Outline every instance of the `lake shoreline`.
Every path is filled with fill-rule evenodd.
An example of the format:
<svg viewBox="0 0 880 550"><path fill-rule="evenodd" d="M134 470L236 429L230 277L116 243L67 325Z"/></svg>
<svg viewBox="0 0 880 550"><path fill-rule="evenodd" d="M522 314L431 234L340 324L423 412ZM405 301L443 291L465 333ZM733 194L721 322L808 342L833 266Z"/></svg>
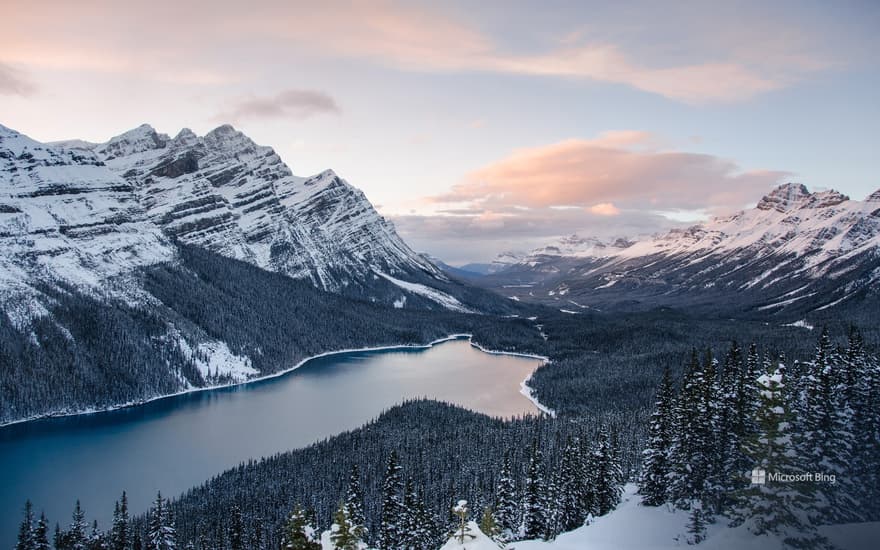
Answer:
<svg viewBox="0 0 880 550"><path fill-rule="evenodd" d="M287 375L313 360L330 356L352 353L379 351L410 350L425 350L442 343L457 340L468 339L471 346L485 353L499 355L505 355L536 359L543 361L536 369L550 362L548 357L532 354L487 349L472 341L473 335L469 333L456 333L422 344L401 344L372 347L353 348L323 352L303 359L291 367L267 375L233 383L191 388L168 394L161 395L102 408L89 409L67 412L57 412L35 415L21 419L0 423L0 430L12 426L46 419L65 418L106 413L140 406L166 399L202 392L226 389L269 380ZM528 384L531 374L521 382L520 393L532 402L538 410L553 417L556 415L555 411L540 403L533 395L533 390Z"/></svg>

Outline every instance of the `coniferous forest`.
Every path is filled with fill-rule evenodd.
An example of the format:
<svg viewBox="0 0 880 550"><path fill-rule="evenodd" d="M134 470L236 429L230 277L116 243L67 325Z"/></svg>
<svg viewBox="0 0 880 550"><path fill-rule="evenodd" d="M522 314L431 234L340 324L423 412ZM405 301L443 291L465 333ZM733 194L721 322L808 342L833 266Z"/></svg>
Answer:
<svg viewBox="0 0 880 550"><path fill-rule="evenodd" d="M674 319L655 334L644 334L642 354L636 345L616 353L617 365L602 352L641 320L620 318L601 326L597 319L539 318L473 329L474 339L489 348L547 353L552 363L537 370L532 382L541 401L555 408L558 414L502 421L436 401L416 400L393 408L365 426L311 446L240 465L175 498L158 495L147 515L130 517L122 494L108 531L90 524L77 503L71 519L37 517L38 506L27 505L21 529L21 548L41 548L51 538L56 548L315 548L317 534L333 525L336 548L357 548L361 541L381 549L437 548L458 524L452 506L464 498L484 531L499 541L552 538L615 509L625 482L638 481L645 505L672 505L690 513L690 542L699 544L709 523L747 524L756 533L780 533L794 547L822 547L826 543L815 531L815 524L880 520L878 469L880 462L880 361L856 327L823 329L818 339L790 338L791 331L738 325L737 341L756 341L744 346L721 337L724 322L705 323L697 339L684 333L694 325L685 318ZM833 476L837 483L751 484L749 476L756 467L773 474ZM694 343L690 352L673 351L682 339ZM619 365L637 358L642 369L622 369ZM668 338L669 347L655 345Z"/></svg>

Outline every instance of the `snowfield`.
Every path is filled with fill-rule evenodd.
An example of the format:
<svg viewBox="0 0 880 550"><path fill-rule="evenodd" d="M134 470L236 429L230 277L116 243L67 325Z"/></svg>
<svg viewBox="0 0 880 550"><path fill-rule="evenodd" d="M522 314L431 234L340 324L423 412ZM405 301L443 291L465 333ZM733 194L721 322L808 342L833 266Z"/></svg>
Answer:
<svg viewBox="0 0 880 550"><path fill-rule="evenodd" d="M441 291L421 284L404 281L393 277L380 271L376 271L376 274L397 286L411 293L419 295L437 303L450 310L465 313L473 313L473 311L466 307L454 297ZM405 303L405 297L404 300L400 307Z"/></svg>
<svg viewBox="0 0 880 550"><path fill-rule="evenodd" d="M685 548L709 550L780 550L784 548L781 538L766 536L756 536L744 526L730 528L722 517L707 527L706 540L697 545L688 544L687 525L690 513L666 506L654 507L643 506L635 484L627 484L622 501L616 510L606 515L595 519L593 523L570 532L562 534L553 541L520 541L507 546L508 550L667 550ZM827 526L819 530L840 550L872 550L877 548L877 542L880 535L880 522L859 524Z"/></svg>

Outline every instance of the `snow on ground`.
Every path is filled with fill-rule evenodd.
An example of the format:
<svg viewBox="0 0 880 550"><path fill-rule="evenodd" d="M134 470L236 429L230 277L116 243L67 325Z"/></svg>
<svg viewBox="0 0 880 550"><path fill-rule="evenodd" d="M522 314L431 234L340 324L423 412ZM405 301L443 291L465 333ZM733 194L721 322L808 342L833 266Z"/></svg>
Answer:
<svg viewBox="0 0 880 550"><path fill-rule="evenodd" d="M654 507L641 506L636 484L627 484L621 505L610 514L595 519L593 523L570 532L562 534L553 541L524 541L512 543L507 550L668 550L686 548L710 550L783 550L782 540L774 536L756 536L743 526L731 528L723 517L707 527L707 539L698 545L689 545L687 529L689 513L666 506ZM869 550L877 548L877 541L880 536L880 522L829 526L820 528L820 533L824 535L840 550Z"/></svg>
<svg viewBox="0 0 880 550"><path fill-rule="evenodd" d="M221 377L229 377L236 382L243 382L260 373L253 367L249 357L235 355L223 341L208 341L199 343L195 350L182 338L178 338L178 345L186 357L193 359L195 366L206 381L214 381Z"/></svg>
<svg viewBox="0 0 880 550"><path fill-rule="evenodd" d="M397 286L407 291L424 297L441 305L447 309L467 313L472 313L472 311L466 307L454 297L441 291L421 284L404 281L393 277L380 271L376 271L377 274Z"/></svg>
<svg viewBox="0 0 880 550"><path fill-rule="evenodd" d="M784 324L783 326L797 327L804 328L808 330L813 330L814 326L805 320L799 320L792 323Z"/></svg>
<svg viewBox="0 0 880 550"><path fill-rule="evenodd" d="M825 526L819 528L819 533L828 538L835 546L841 550L873 550L880 546L880 522L865 522L867 523L844 524Z"/></svg>
<svg viewBox="0 0 880 550"><path fill-rule="evenodd" d="M455 536L451 538L439 550L499 550L501 547L490 538L480 531L478 525L471 520L468 524L470 532L475 538L464 543L460 543Z"/></svg>

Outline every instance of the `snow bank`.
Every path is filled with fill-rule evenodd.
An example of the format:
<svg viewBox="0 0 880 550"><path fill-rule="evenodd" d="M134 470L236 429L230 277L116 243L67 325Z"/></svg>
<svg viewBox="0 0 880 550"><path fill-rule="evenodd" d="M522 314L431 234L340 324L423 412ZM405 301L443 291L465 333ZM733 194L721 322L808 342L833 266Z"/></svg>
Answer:
<svg viewBox="0 0 880 550"><path fill-rule="evenodd" d="M424 297L441 305L447 309L465 313L472 313L474 312L466 307L454 297L436 289L421 284L404 281L393 277L380 271L376 271L376 274L397 286L407 291Z"/></svg>
<svg viewBox="0 0 880 550"><path fill-rule="evenodd" d="M475 522L471 521L467 523L471 534L474 538L463 543L459 542L456 537L450 538L439 550L499 550L501 547L481 531Z"/></svg>

